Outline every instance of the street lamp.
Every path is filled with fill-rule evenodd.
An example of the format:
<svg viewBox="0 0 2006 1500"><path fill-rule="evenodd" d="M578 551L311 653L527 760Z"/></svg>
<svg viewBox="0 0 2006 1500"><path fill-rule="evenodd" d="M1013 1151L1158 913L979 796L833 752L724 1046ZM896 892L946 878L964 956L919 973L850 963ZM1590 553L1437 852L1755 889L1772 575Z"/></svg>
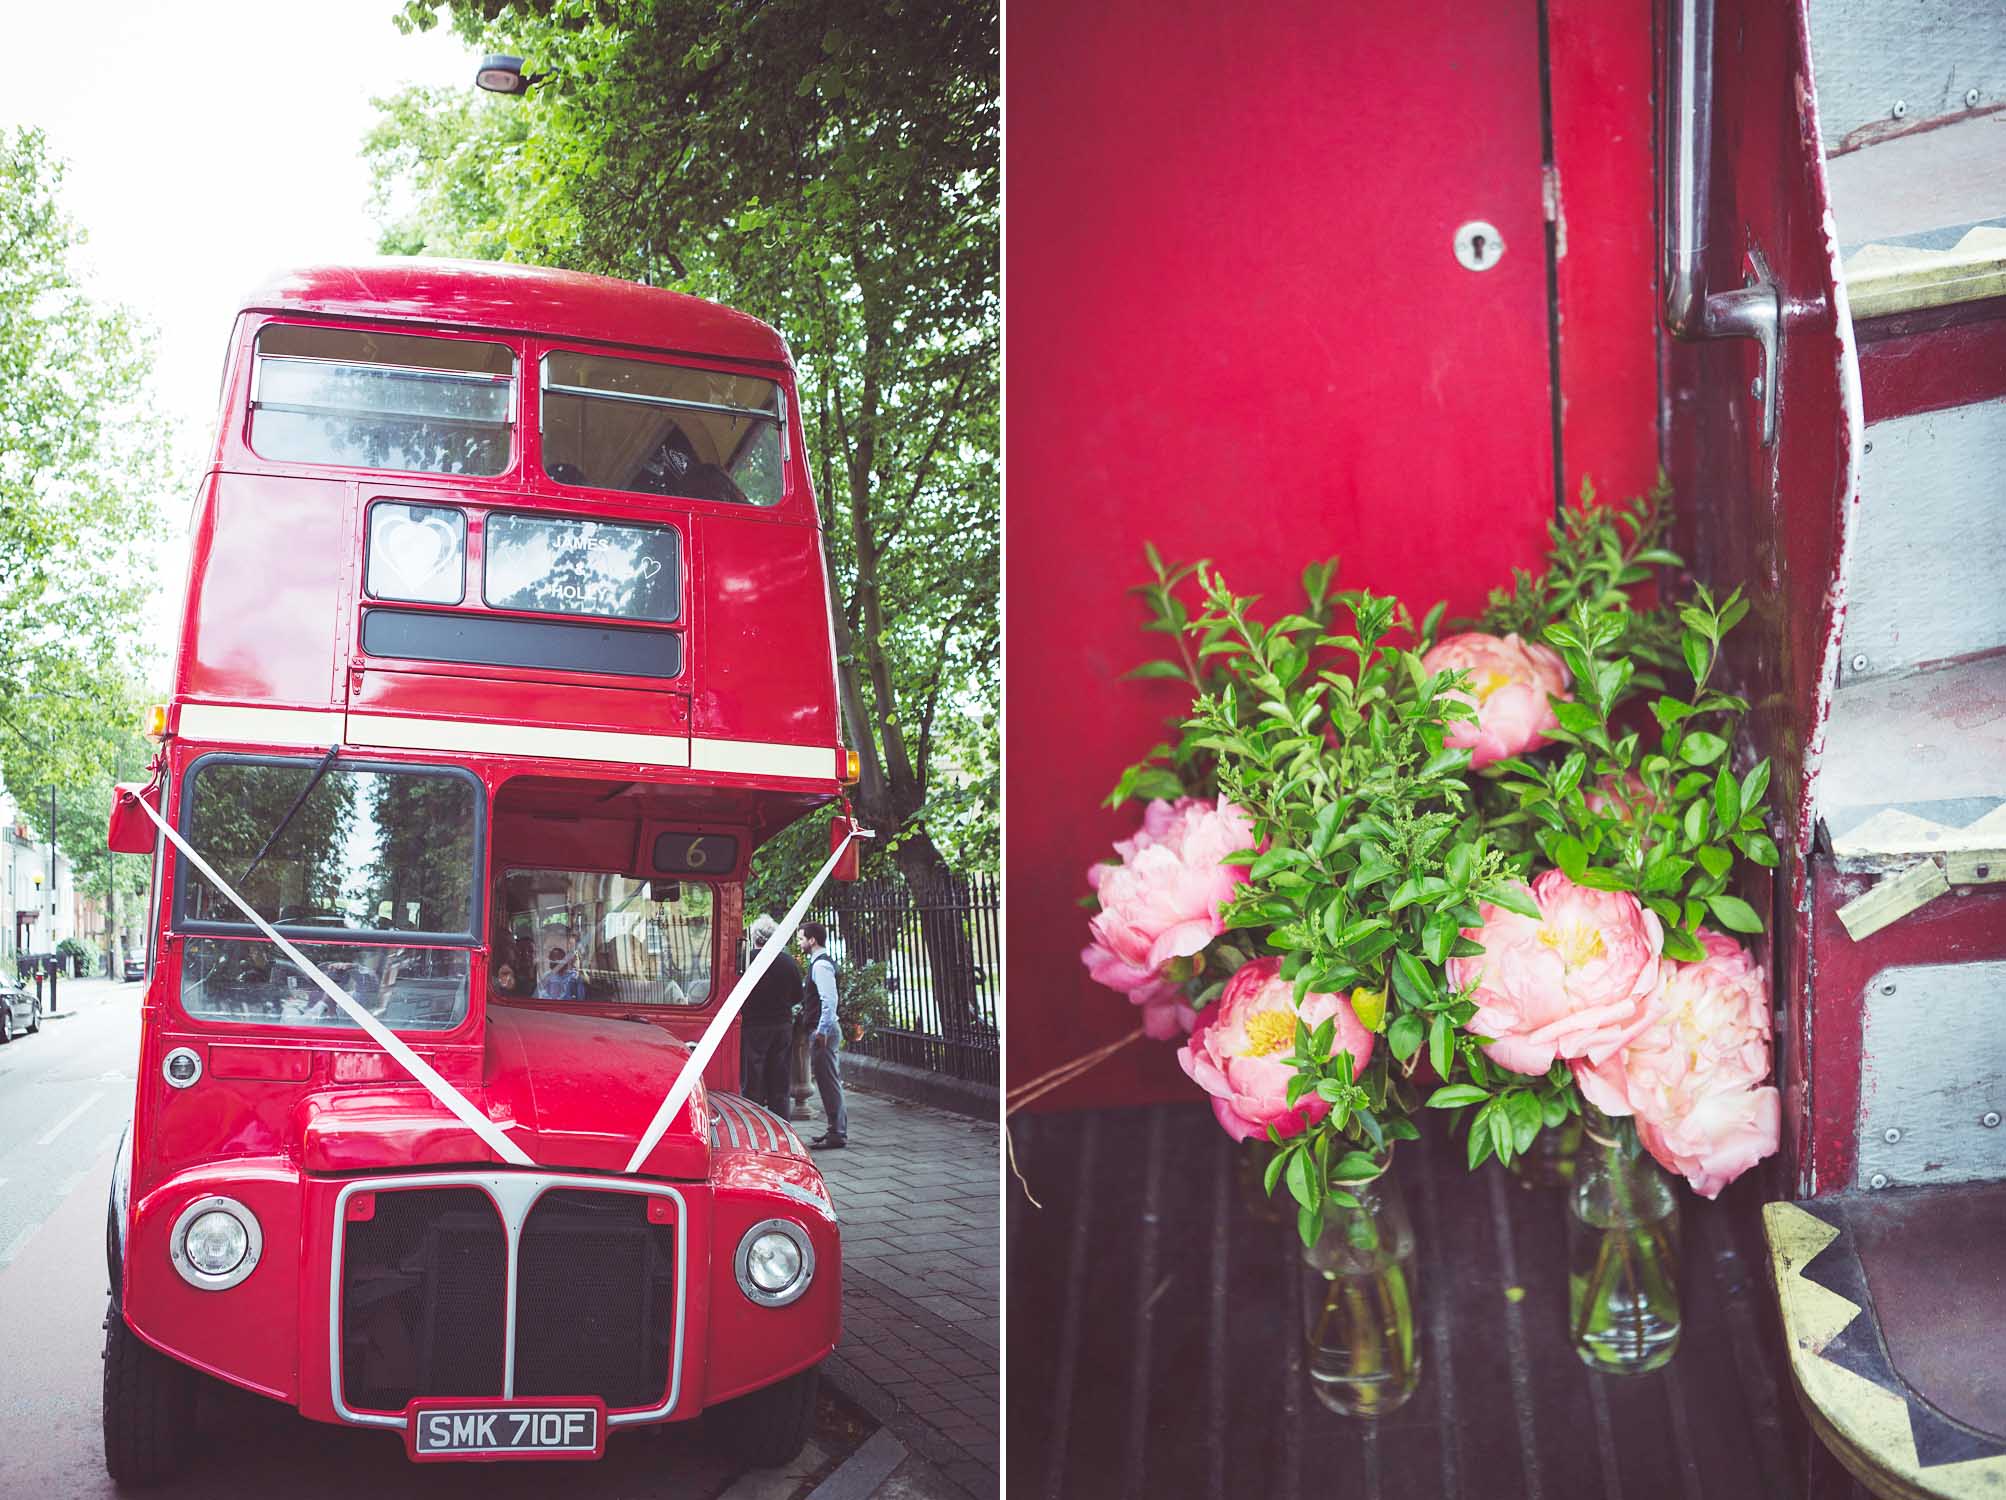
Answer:
<svg viewBox="0 0 2006 1500"><path fill-rule="evenodd" d="M526 74L523 70L523 58L509 55L490 55L483 58L474 80L481 89L503 95L518 96L525 95L536 85L549 79L551 74Z"/></svg>

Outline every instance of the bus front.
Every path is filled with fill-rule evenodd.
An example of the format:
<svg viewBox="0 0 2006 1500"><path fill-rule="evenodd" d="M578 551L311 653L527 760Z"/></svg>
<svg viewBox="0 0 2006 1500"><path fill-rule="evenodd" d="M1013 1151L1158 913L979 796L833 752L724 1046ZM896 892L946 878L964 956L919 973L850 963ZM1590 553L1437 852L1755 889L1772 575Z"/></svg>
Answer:
<svg viewBox="0 0 2006 1500"><path fill-rule="evenodd" d="M611 1428L717 1414L717 1427L754 1463L791 1458L812 1419L815 1368L840 1333L840 1241L829 1193L787 1120L741 1096L727 1000L740 976L744 875L757 844L842 790L826 575L785 347L769 328L710 303L597 278L508 267L398 262L296 273L250 300L233 333L217 452L197 500L184 632L153 785L122 798L113 841L157 850L156 915L135 1118L112 1190L105 1444L115 1478L163 1479L186 1463L195 1370L292 1405L311 1418L400 1432L413 1459L596 1456ZM664 1128L649 1129L706 1036L716 1051Z"/></svg>

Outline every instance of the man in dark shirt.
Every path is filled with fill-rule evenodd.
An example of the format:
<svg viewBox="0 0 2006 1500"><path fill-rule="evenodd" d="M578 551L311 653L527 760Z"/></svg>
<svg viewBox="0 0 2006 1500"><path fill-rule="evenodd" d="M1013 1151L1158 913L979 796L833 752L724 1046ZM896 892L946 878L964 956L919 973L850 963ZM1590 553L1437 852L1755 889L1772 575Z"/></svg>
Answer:
<svg viewBox="0 0 2006 1500"><path fill-rule="evenodd" d="M753 988L742 1009L741 1060L744 1095L787 1119L791 1119L789 1076L795 1007L802 995L802 975L798 963L783 948ZM748 962L757 955L776 932L777 921L769 914L760 915L749 930Z"/></svg>

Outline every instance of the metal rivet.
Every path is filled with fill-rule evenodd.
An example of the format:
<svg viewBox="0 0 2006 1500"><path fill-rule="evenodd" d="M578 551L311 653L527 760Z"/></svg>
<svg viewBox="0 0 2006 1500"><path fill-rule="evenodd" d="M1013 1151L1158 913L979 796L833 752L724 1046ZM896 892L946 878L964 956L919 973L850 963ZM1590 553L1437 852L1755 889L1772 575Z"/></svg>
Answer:
<svg viewBox="0 0 2006 1500"><path fill-rule="evenodd" d="M1982 880L1990 877L1990 864L1979 864L1975 866L1974 873L1977 878Z"/></svg>
<svg viewBox="0 0 2006 1500"><path fill-rule="evenodd" d="M1751 382L1750 390L1753 397L1758 400L1762 399L1764 392L1764 382L1762 377L1758 375Z"/></svg>
<svg viewBox="0 0 2006 1500"><path fill-rule="evenodd" d="M1898 120L1904 118L1907 112L1907 105L1905 100L1896 100L1893 105L1891 112L1893 118Z"/></svg>
<svg viewBox="0 0 2006 1500"><path fill-rule="evenodd" d="M1869 1180L1870 1188L1878 1190L1886 1187L1889 1183L1889 1177L1884 1173L1874 1173Z"/></svg>
<svg viewBox="0 0 2006 1500"><path fill-rule="evenodd" d="M1964 102L1967 107L1976 107L1980 99L1980 91L1975 87L1965 91Z"/></svg>
<svg viewBox="0 0 2006 1500"><path fill-rule="evenodd" d="M1889 1144L1896 1144L1901 1138L1902 1132L1897 1128L1890 1127L1884 1133L1884 1140Z"/></svg>
<svg viewBox="0 0 2006 1500"><path fill-rule="evenodd" d="M1885 996L1895 994L1897 987L1895 982L1891 981L1886 981L1880 987L1880 993Z"/></svg>
<svg viewBox="0 0 2006 1500"><path fill-rule="evenodd" d="M1871 454L1873 451L1873 443L1867 440L1863 445L1863 454Z"/></svg>
<svg viewBox="0 0 2006 1500"><path fill-rule="evenodd" d="M1864 654L1857 654L1851 658L1850 667L1855 672L1863 671L1867 668L1869 658Z"/></svg>
<svg viewBox="0 0 2006 1500"><path fill-rule="evenodd" d="M1981 1124L1986 1128L1997 1128L2001 1121L2001 1114L1996 1111L1988 1111L1981 1118Z"/></svg>

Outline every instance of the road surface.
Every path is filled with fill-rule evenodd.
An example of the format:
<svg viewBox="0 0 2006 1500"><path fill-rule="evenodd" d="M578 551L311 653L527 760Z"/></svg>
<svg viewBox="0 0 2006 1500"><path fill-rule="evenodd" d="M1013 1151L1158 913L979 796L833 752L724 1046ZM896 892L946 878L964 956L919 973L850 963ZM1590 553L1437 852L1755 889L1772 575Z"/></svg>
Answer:
<svg viewBox="0 0 2006 1500"><path fill-rule="evenodd" d="M108 1185L120 1132L131 1113L142 985L91 980L62 983L63 1015L45 1021L42 1031L0 1048L0 1434L0 1495L87 1499L117 1495L104 1472L100 1431L102 1326L107 1296L104 1233ZM287 1497L477 1497L487 1500L554 1494L649 1500L786 1500L812 1489L814 1478L862 1438L825 1396L817 1438L789 1469L741 1475L705 1441L699 1422L613 1435L599 1465L410 1465L399 1436L309 1423L284 1406L214 1383L205 1383L198 1418L198 1465L186 1479L157 1493L167 1496Z"/></svg>

